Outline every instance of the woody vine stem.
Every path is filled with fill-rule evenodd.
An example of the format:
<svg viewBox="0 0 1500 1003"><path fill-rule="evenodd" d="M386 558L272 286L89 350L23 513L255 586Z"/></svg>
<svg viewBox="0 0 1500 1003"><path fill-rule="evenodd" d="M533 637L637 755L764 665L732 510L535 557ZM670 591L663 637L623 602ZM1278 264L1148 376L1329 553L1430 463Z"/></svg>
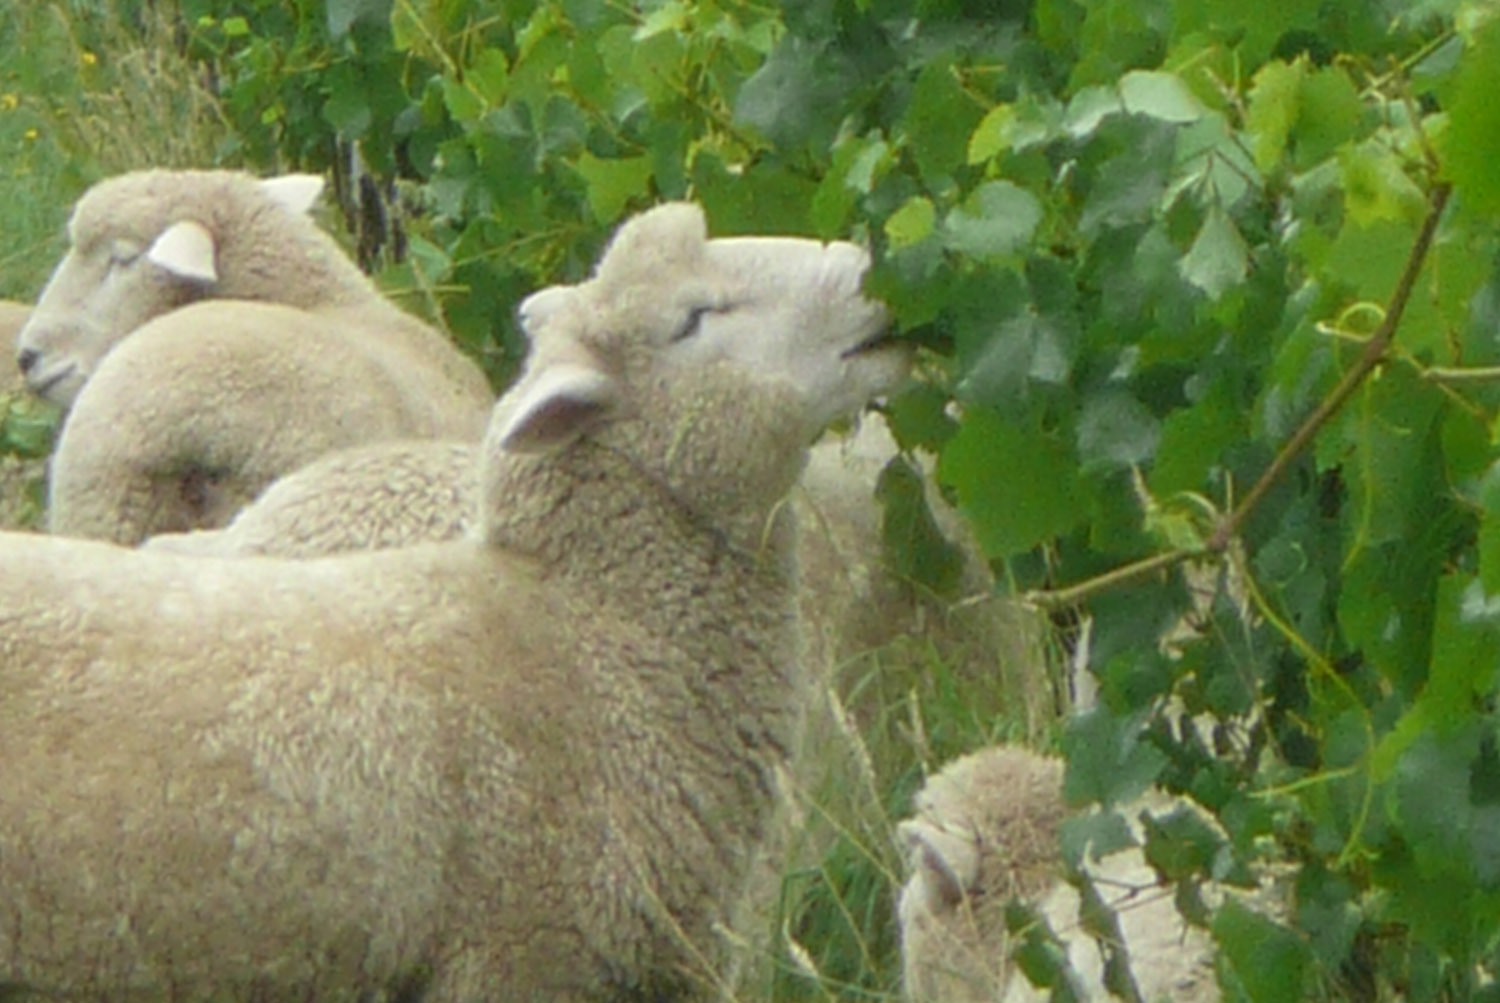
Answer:
<svg viewBox="0 0 1500 1003"><path fill-rule="evenodd" d="M1391 345L1429 251L1451 190L1446 182L1437 184L1431 193L1428 211L1411 249L1380 326L1366 344L1357 361L1295 431L1240 503L1224 518L1201 548L1181 548L1159 553L1069 587L1028 592L1023 598L1042 609L1051 610L1073 606L1096 594L1150 576L1193 557L1223 553L1260 502L1384 358Z"/></svg>

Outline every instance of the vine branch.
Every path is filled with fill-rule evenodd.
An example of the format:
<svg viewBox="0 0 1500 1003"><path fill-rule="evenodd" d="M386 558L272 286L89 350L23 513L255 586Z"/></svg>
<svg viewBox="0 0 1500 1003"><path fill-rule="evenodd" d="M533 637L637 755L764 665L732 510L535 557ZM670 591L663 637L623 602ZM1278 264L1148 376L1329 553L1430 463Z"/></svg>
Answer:
<svg viewBox="0 0 1500 1003"><path fill-rule="evenodd" d="M1450 193L1450 185L1440 182L1432 191L1428 212L1418 233L1380 325L1365 344L1357 361L1289 438L1269 466L1231 513L1223 519L1201 549L1180 548L1162 552L1066 588L1037 590L1025 594L1025 600L1043 609L1051 610L1077 604L1098 593L1147 577L1194 557L1225 551L1259 503L1305 450L1319 431L1331 420L1385 356L1392 343L1428 253Z"/></svg>
<svg viewBox="0 0 1500 1003"><path fill-rule="evenodd" d="M1342 407L1384 357L1393 340L1430 247L1451 190L1445 181L1434 188L1428 212L1411 250L1382 322L1365 346L1358 359L1289 439L1260 478L1207 542L1206 550L1222 553L1263 498L1310 443L1313 438Z"/></svg>

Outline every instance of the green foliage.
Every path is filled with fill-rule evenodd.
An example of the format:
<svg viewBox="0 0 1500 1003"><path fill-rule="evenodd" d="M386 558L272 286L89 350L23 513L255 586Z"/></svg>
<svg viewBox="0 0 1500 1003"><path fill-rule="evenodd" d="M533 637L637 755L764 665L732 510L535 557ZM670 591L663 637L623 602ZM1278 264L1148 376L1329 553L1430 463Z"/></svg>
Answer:
<svg viewBox="0 0 1500 1003"><path fill-rule="evenodd" d="M516 0L180 0L166 9L167 36L142 19L99 20L100 3L0 11L0 28L37 39L33 52L0 60L0 136L41 199L5 198L13 215L48 206L4 262L36 259L70 194L100 172L155 158L333 171L348 220L384 213L397 222L367 259L386 288L445 324L503 383L523 349L507 319L520 296L543 283L579 279L618 219L662 198L702 201L716 233L795 233L865 240L877 255L868 288L888 303L898 326L930 347L922 386L887 408L897 441L928 454L1002 580L1020 590L1082 586L1047 599L1090 624L1077 658L1099 687L1099 703L1065 729L1069 798L1107 806L1080 821L1073 842L1121 832L1112 808L1154 781L1194 798L1216 825L1177 815L1148 826L1148 851L1191 918L1212 924L1226 999L1485 999L1500 961L1500 788L1496 701L1500 659L1500 274L1500 150L1500 18L1481 0L1149 0L825 0L821 2ZM773 999L861 998L893 988L889 845L873 822L787 881L786 932L809 954L768 982ZM878 710L859 719L886 816L897 815L924 764L1003 732L1004 695L921 662L916 674L841 678ZM924 508L913 467L899 464L881 482L893 568L940 594L955 587L954 555ZM86 153L61 111L120 112L207 125L178 131L193 144ZM1193 888L1273 862L1290 870L1295 901L1282 919L1232 905L1210 917ZM83 58L106 44L123 52L158 49L193 87L129 104L129 62ZM1021 967L1038 978L1064 980L1054 940L1028 925ZM1344 376L1354 382L1295 453L1286 443ZM1444 183L1454 189L1429 248L1417 240ZM1409 301L1395 295L1409 261L1417 265ZM1279 456L1276 476L1244 506L1251 488ZM1145 559L1151 574L1109 575Z"/></svg>

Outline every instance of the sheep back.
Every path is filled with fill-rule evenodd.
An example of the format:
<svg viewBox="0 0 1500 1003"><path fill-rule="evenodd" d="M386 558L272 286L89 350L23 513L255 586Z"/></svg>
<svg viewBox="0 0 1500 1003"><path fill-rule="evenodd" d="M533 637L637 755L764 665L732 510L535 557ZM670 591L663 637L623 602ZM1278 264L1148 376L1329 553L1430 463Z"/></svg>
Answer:
<svg viewBox="0 0 1500 1003"><path fill-rule="evenodd" d="M150 534L222 525L274 479L332 450L367 442L409 436L477 436L484 416L475 399L404 370L400 352L374 352L366 317L359 311L308 312L277 304L206 301L174 311L146 324L107 356L69 414L53 456L48 525L53 533L134 544Z"/></svg>

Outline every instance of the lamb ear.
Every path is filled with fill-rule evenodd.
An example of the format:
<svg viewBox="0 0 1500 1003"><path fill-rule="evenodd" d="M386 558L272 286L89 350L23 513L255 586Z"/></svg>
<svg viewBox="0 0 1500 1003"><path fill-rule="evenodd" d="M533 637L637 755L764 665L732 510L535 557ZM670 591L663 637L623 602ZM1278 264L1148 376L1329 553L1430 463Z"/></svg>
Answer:
<svg viewBox="0 0 1500 1003"><path fill-rule="evenodd" d="M260 184L263 191L274 201L294 213L305 213L310 211L324 188L325 182L323 177L319 175L297 173L284 175L262 180Z"/></svg>
<svg viewBox="0 0 1500 1003"><path fill-rule="evenodd" d="M905 847L913 870L924 875L929 893L937 895L941 905L951 908L962 900L967 890L973 887L978 877L978 851L972 839L936 826L922 819L909 819L899 824L897 832Z"/></svg>
<svg viewBox="0 0 1500 1003"><path fill-rule="evenodd" d="M146 252L147 259L175 276L202 283L215 283L218 277L215 265L215 240L212 233L203 225L195 221L185 220L170 225L159 235Z"/></svg>
<svg viewBox="0 0 1500 1003"><path fill-rule="evenodd" d="M616 398L614 381L599 370L573 363L558 363L521 380L511 392L497 433L501 448L511 452L542 452L560 447L578 436L610 409Z"/></svg>
<svg viewBox="0 0 1500 1003"><path fill-rule="evenodd" d="M533 337L551 320L576 293L576 287L564 285L553 285L531 294L521 301L516 310L517 325L526 336Z"/></svg>

